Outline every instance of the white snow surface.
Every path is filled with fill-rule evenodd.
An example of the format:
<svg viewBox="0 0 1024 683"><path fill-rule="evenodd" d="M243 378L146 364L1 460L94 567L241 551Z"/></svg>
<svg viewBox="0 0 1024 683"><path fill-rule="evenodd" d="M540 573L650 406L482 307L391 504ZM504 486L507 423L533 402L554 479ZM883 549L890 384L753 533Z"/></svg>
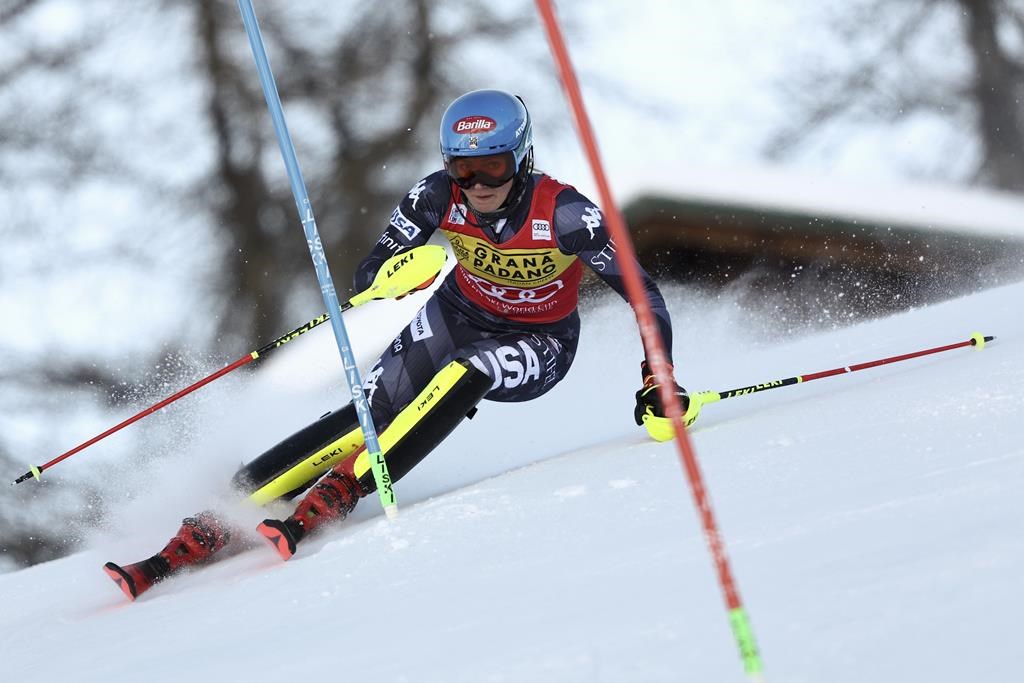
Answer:
<svg viewBox="0 0 1024 683"><path fill-rule="evenodd" d="M712 563L674 444L654 444L631 421L641 348L626 305L607 299L586 312L580 352L570 376L545 397L524 405L487 404L397 486L401 515L385 521L376 498L365 499L348 521L307 540L287 564L263 544L157 586L131 604L99 568L106 561L131 562L159 550L183 517L206 506L236 465L310 420L345 395L329 331L220 394L222 421L152 480L148 494L115 507L109 530L92 538L85 552L0 576L2 681L367 681L383 682L580 681L745 681ZM1023 283L880 320L794 339L775 338L724 298L707 299L669 288L679 377L689 388L723 390L961 341L977 330L999 338L982 352L965 349L709 405L691 433L743 602L760 645L768 682L1020 681L1024 655L1016 631L1024 597L1024 352ZM357 308L347 317L361 361L367 364L423 298ZM268 512L234 504L232 518L249 530Z"/></svg>

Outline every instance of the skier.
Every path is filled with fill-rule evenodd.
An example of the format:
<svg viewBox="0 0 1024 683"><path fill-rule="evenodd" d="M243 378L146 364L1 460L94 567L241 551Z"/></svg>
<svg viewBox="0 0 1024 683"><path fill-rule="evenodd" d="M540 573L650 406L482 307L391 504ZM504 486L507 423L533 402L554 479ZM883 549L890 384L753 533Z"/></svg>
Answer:
<svg viewBox="0 0 1024 683"><path fill-rule="evenodd" d="M572 363L579 339L578 291L584 264L625 299L621 274L600 208L571 187L533 169L532 121L522 99L499 90L477 90L455 99L442 116L439 139L444 168L418 181L393 212L387 227L354 276L356 292L367 288L386 259L425 243L437 229L448 238L458 264L367 373L363 385L391 477L395 482L411 470L467 416L472 417L481 398L501 402L529 401L546 393L565 376ZM287 560L306 535L326 523L343 519L376 487L352 404L325 416L281 442L238 472L232 483L255 502L294 497L309 489L289 518L265 520L258 529ZM230 529L210 511L185 519L179 532L158 555L124 568L109 562L104 568L131 599L182 567L208 560L230 541ZM642 388L636 393L636 423L648 412L663 418L656 382L645 360L641 364ZM664 300L653 280L640 269L665 348L671 350L672 327ZM677 383L674 387L686 411L689 396Z"/></svg>

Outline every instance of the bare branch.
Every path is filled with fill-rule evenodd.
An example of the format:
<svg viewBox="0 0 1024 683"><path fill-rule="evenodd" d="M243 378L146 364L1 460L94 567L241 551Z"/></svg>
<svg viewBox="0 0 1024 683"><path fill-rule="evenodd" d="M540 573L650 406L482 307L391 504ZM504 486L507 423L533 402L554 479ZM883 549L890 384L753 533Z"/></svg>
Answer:
<svg viewBox="0 0 1024 683"><path fill-rule="evenodd" d="M1001 29L1011 27L1024 37L1024 12L1020 3L1007 0L948 0L936 2L919 1L912 3L861 2L852 6L837 5L838 19L831 32L851 47L850 63L828 68L811 67L798 78L798 86L789 90L793 107L792 122L780 127L763 148L767 157L776 159L797 153L810 139L827 139L820 134L834 122L897 123L922 114L949 121L950 135L959 136L962 145L966 136L973 136L982 150L980 180L1007 189L1024 190L1024 121L1018 101L1024 93L1024 59L1016 42L999 39ZM944 50L941 60L931 60L920 51L923 46ZM950 54L967 57L949 73ZM960 25L960 35L950 33L950 27Z"/></svg>
<svg viewBox="0 0 1024 683"><path fill-rule="evenodd" d="M906 15L890 29L879 46L868 56L860 59L842 75L828 71L812 71L806 75L797 91L806 103L797 121L773 135L763 149L767 157L778 160L795 151L798 146L811 132L824 126L840 116L848 113L857 106L866 103L869 96L877 94L877 84L893 53L900 54L933 7L930 3L919 0L907 10ZM867 27L881 28L883 1L863 8L872 18ZM856 20L840 25L840 32L854 30L853 26L865 26Z"/></svg>
<svg viewBox="0 0 1024 683"><path fill-rule="evenodd" d="M11 23L34 7L39 4L40 0L9 0L2 6L0 6L0 26Z"/></svg>

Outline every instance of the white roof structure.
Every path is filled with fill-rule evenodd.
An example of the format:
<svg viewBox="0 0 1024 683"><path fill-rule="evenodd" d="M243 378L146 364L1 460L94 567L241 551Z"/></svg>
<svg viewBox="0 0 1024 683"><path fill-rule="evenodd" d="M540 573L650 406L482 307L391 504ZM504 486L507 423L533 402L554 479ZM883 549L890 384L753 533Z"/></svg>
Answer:
<svg viewBox="0 0 1024 683"><path fill-rule="evenodd" d="M615 190L619 196L631 200L653 196L684 202L724 204L757 211L796 213L868 224L928 230L959 235L1011 240L1024 242L1024 195L958 186L883 182L873 185L764 167L731 169L686 167L682 162L678 169L651 172L617 183Z"/></svg>

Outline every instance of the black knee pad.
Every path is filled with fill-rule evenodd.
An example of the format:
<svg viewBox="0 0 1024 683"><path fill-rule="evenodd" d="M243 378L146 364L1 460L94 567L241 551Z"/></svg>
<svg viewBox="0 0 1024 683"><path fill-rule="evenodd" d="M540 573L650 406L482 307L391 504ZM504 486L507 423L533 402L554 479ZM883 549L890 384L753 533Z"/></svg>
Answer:
<svg viewBox="0 0 1024 683"><path fill-rule="evenodd" d="M285 498L293 497L314 483L318 477L331 469L331 465L341 453L332 454L327 447L358 429L358 420L354 406L350 404L328 414L288 437L241 468L232 479L232 485L241 495L248 496L321 451L326 451L319 456L320 463L310 463L311 478L301 486L292 490ZM341 450L343 446L339 444L337 448Z"/></svg>
<svg viewBox="0 0 1024 683"><path fill-rule="evenodd" d="M399 412L387 428L380 434L379 441L392 481L397 481L406 474L454 430L463 419L475 413L476 406L492 386L492 379L465 359L455 359L437 373L414 400ZM355 465L355 473L362 488L368 492L376 489L368 458L364 452Z"/></svg>

